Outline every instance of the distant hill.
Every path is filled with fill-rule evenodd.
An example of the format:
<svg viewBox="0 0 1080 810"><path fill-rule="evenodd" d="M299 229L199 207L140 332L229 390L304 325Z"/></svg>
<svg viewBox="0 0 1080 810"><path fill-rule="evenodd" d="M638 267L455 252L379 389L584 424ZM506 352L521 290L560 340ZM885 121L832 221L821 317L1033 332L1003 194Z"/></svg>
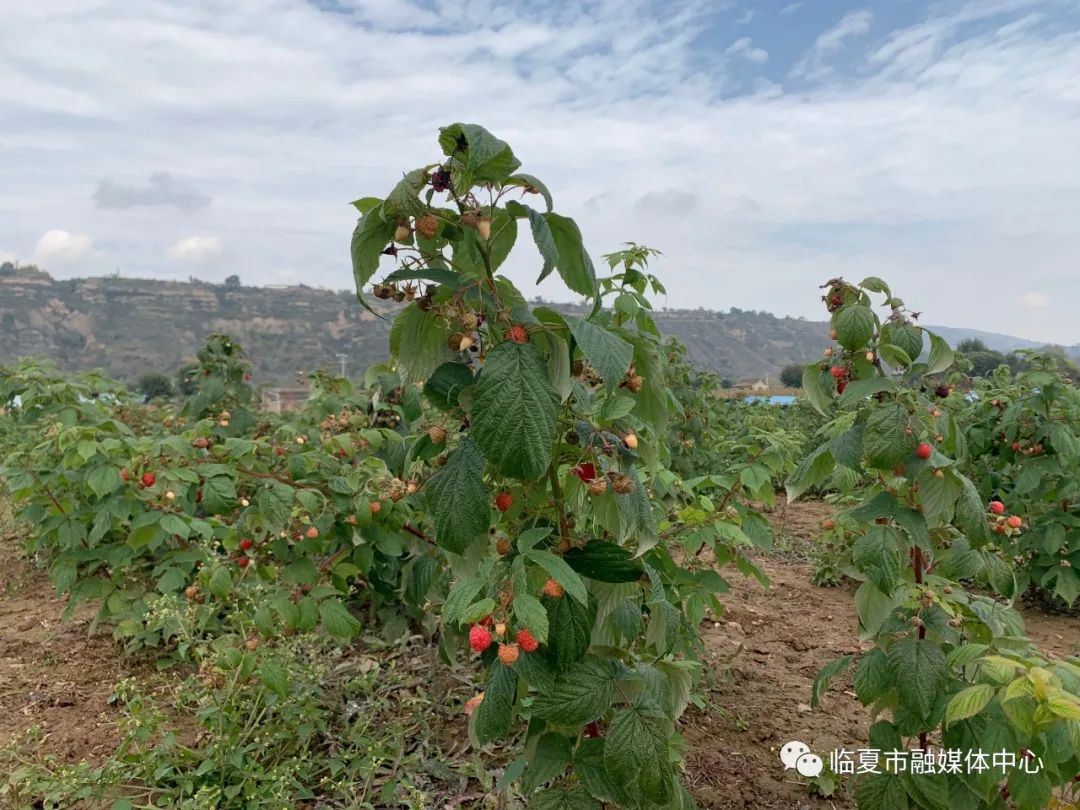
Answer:
<svg viewBox="0 0 1080 810"><path fill-rule="evenodd" d="M49 357L71 371L100 367L119 379L130 381L147 372L171 373L193 355L208 334L222 331L239 340L254 362L257 382L288 384L300 369L337 368L337 354L346 354L348 370L353 375L386 356L388 324L360 307L354 294L300 286L263 287L112 277L54 280L47 273L23 270L0 274L0 365L30 355ZM702 310L660 310L656 317L661 330L686 344L694 363L734 379L775 376L784 364L814 360L828 342L826 323L739 310L724 313ZM1022 339L971 330L932 327L951 343L975 336L992 348L1001 350L1038 345ZM389 315L395 305L374 301ZM572 312L577 306L555 304L556 308Z"/></svg>

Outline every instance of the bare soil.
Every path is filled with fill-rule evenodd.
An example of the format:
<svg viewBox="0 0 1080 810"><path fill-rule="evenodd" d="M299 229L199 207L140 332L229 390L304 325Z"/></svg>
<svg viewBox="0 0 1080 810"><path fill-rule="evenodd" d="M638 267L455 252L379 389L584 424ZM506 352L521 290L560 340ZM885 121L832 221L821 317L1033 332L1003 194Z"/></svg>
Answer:
<svg viewBox="0 0 1080 810"><path fill-rule="evenodd" d="M832 659L864 650L857 639L852 586L825 588L811 584L812 566L800 559L799 546L810 543L830 509L826 504L810 502L778 507L770 516L790 553L759 556L757 562L773 582L769 589L736 575L731 577L732 591L723 598L727 612L703 627L710 681L703 689L709 705L687 712L680 729L686 739L686 780L700 807L715 810L738 808L811 810L854 807L843 794L828 798L812 795L806 781L783 770L776 751L789 740L800 740L824 758L836 747L858 748L867 740L869 717L851 690L850 679L837 678L818 711L809 709L811 684L820 667ZM99 761L114 750L121 736L109 698L117 681L134 676L144 683L160 677L147 661L126 657L108 635L89 635L90 614L81 612L65 624L58 621L65 604L55 596L42 573L23 561L15 538L0 533L0 744L23 736L32 727L41 726L43 741L25 749L27 756L53 755L64 762ZM1063 656L1080 650L1080 618L1045 614L1025 608L1029 635L1044 649Z"/></svg>

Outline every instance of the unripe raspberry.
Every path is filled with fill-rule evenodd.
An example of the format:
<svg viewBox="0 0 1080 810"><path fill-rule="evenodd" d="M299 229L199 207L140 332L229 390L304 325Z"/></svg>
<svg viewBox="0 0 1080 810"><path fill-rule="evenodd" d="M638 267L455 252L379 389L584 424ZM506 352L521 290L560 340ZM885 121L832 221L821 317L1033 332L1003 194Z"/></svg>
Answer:
<svg viewBox="0 0 1080 810"><path fill-rule="evenodd" d="M590 495L595 496L603 495L607 489L607 481L603 478L596 478L588 483L587 488Z"/></svg>
<svg viewBox="0 0 1080 810"><path fill-rule="evenodd" d="M491 227L492 221L490 217L485 215L486 216L481 216L477 224L477 228L480 238L486 241L486 240L490 239L491 233Z"/></svg>
<svg viewBox="0 0 1080 810"><path fill-rule="evenodd" d="M1008 517L1006 522L1009 527L1013 529L1019 529L1022 525L1023 522L1021 517L1017 515L1013 515Z"/></svg>
<svg viewBox="0 0 1080 810"><path fill-rule="evenodd" d="M529 336L528 332L524 326L520 324L513 324L505 333L505 338L516 343L523 344L529 342Z"/></svg>
<svg viewBox="0 0 1080 810"><path fill-rule="evenodd" d="M638 393L642 390L644 383L644 378L637 375L633 375L626 380L626 388L633 393Z"/></svg>
<svg viewBox="0 0 1080 810"><path fill-rule="evenodd" d="M505 622L500 622L495 624L494 628L495 636L501 638L505 636L507 627Z"/></svg>
<svg viewBox="0 0 1080 810"><path fill-rule="evenodd" d="M470 646L474 652L481 653L487 649L492 643L492 634L486 629L479 625L475 624L471 626L469 633L469 642Z"/></svg>
<svg viewBox="0 0 1080 810"><path fill-rule="evenodd" d="M444 443L447 437L447 432L442 426L434 425L427 429L428 436L432 443L436 445L440 445Z"/></svg>
<svg viewBox="0 0 1080 810"><path fill-rule="evenodd" d="M511 643L507 644L501 644L498 649L498 655L499 659L504 665L509 666L513 665L518 660L519 654L519 649L517 643Z"/></svg>
<svg viewBox="0 0 1080 810"><path fill-rule="evenodd" d="M511 544L507 538L500 538L496 544L496 550L498 554L503 555L509 554L512 548Z"/></svg>
<svg viewBox="0 0 1080 810"><path fill-rule="evenodd" d="M543 593L549 597L557 599L562 597L565 592L564 588L557 582L553 579L549 578L543 587Z"/></svg>
<svg viewBox="0 0 1080 810"><path fill-rule="evenodd" d="M624 443L628 448L632 450L638 448L638 440L635 433L629 431L623 438Z"/></svg>
<svg viewBox="0 0 1080 810"><path fill-rule="evenodd" d="M612 484L612 487L617 494L627 494L633 491L635 487L635 481L630 477L625 475L621 475L616 477Z"/></svg>
<svg viewBox="0 0 1080 810"><path fill-rule="evenodd" d="M394 236L394 240L399 242L407 240L411 234L412 231L407 220L402 220L397 225Z"/></svg>
<svg viewBox="0 0 1080 810"><path fill-rule="evenodd" d="M435 238L438 227L438 220L436 216L432 214L427 214L416 219L415 227L416 233L421 237L427 239Z"/></svg>
<svg viewBox="0 0 1080 810"><path fill-rule="evenodd" d="M481 704L484 698L484 693L480 692L465 703L463 707L463 711L466 716L471 715Z"/></svg>

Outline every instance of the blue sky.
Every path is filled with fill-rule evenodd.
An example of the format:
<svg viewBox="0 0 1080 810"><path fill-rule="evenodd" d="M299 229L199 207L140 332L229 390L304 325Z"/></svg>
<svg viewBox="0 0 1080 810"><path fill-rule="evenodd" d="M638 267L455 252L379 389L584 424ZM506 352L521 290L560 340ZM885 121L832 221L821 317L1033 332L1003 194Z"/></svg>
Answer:
<svg viewBox="0 0 1080 810"><path fill-rule="evenodd" d="M513 145L525 169L548 181L559 211L577 218L595 257L629 239L662 249L666 257L655 266L670 291L658 306L754 309L821 318L816 286L832 276L882 275L928 322L1004 331L1039 340L1080 343L1080 158L1080 0L701 1L595 0L585 3L464 0L185 0L54 0L0 5L0 178L0 258L38 262L59 277L104 274L219 280L235 272L247 283L351 286L347 247L354 216L345 203L359 196L386 193L401 171L436 160L435 129L453 121L481 122ZM533 288L538 258L526 246L507 268L526 293L569 299L555 283Z"/></svg>

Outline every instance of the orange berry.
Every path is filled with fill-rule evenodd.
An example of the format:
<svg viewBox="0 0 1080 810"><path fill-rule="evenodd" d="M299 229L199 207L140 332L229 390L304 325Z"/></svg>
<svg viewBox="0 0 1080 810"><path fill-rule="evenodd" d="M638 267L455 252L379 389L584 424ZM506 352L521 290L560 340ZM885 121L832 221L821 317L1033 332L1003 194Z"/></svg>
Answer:
<svg viewBox="0 0 1080 810"><path fill-rule="evenodd" d="M498 653L499 660L505 665L509 666L514 664L517 660L519 656L519 649L517 643L499 644Z"/></svg>

